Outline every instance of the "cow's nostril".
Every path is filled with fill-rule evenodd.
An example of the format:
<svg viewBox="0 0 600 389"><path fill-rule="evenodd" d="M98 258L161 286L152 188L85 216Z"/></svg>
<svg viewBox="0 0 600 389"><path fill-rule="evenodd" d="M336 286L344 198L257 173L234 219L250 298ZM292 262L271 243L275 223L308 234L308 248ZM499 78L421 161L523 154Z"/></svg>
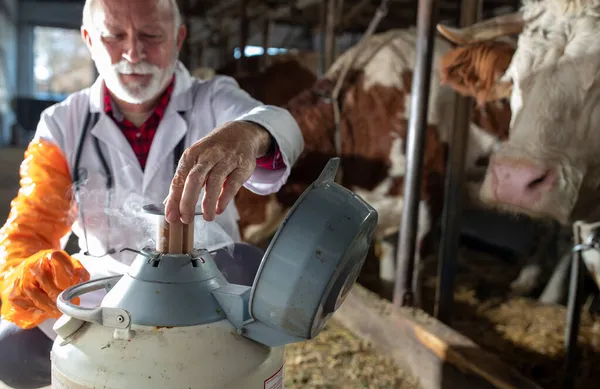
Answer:
<svg viewBox="0 0 600 389"><path fill-rule="evenodd" d="M535 164L525 160L515 160L508 159L503 161L492 160L491 165L492 177L491 188L496 198L495 200L500 203L514 205L524 208L531 208L535 207L537 202L552 191L557 178L556 172L553 168L541 167Z"/></svg>
<svg viewBox="0 0 600 389"><path fill-rule="evenodd" d="M528 190L532 190L541 185L547 181L548 181L550 175L550 171L546 171L544 174L540 175L531 181L527 184L527 188Z"/></svg>

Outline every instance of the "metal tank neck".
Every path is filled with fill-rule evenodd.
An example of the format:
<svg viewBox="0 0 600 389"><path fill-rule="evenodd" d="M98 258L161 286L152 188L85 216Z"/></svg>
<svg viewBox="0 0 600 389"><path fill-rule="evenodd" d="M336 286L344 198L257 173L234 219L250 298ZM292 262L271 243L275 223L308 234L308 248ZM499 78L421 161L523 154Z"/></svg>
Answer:
<svg viewBox="0 0 600 389"><path fill-rule="evenodd" d="M103 299L101 306L124 309L130 313L133 324L152 326L183 326L204 324L224 319L225 315L211 292L229 283L219 270L207 249L193 247L194 221L187 225L180 223L167 224L164 214L164 205L152 204L142 208L146 213L156 215L158 228L156 248L148 247L141 250L127 271Z"/></svg>
<svg viewBox="0 0 600 389"><path fill-rule="evenodd" d="M184 254L191 253L194 248L194 217L188 225L181 222L172 223L168 223L165 216L165 204L150 204L143 207L145 213L157 216L157 220L156 251L163 253L174 254ZM195 216L203 214L200 212L196 211Z"/></svg>

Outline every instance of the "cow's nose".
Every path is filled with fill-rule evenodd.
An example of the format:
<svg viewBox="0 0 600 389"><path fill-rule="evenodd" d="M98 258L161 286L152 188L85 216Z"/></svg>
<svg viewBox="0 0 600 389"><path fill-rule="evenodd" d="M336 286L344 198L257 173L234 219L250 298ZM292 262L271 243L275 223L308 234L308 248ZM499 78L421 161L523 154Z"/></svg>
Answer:
<svg viewBox="0 0 600 389"><path fill-rule="evenodd" d="M525 208L532 208L535 204L546 193L551 191L556 180L556 176L554 171L550 169L540 167L530 162L524 161L507 161L497 160L491 162L490 167L492 174L492 191L496 201Z"/></svg>

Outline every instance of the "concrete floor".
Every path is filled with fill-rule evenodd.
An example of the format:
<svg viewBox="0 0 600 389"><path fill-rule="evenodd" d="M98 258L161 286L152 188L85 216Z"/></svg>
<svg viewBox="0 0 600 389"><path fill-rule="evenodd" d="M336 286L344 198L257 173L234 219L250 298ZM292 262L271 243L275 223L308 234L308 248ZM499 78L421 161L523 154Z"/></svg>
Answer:
<svg viewBox="0 0 600 389"><path fill-rule="evenodd" d="M10 203L15 196L17 195L19 186L19 166L24 157L25 148L0 148L0 222L3 226L10 211ZM0 389L12 389L12 388L4 384L0 380ZM49 386L41 389L50 389L50 386Z"/></svg>

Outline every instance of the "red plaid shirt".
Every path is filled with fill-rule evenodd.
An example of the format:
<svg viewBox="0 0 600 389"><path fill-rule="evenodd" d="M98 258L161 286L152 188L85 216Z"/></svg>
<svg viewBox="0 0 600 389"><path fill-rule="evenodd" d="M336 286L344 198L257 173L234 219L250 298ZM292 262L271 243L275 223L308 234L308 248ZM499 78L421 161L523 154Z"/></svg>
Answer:
<svg viewBox="0 0 600 389"><path fill-rule="evenodd" d="M104 112L109 115L121 130L128 141L138 159L142 170L145 168L150 148L160 122L164 115L172 94L174 87L174 82L175 76L173 78L165 91L161 96L157 105L150 116L139 128L125 117L120 120L114 115L112 102L106 85L104 87ZM265 169L276 170L283 168L285 165L279 148L274 139L272 138L272 146L267 155L257 160L257 166Z"/></svg>

